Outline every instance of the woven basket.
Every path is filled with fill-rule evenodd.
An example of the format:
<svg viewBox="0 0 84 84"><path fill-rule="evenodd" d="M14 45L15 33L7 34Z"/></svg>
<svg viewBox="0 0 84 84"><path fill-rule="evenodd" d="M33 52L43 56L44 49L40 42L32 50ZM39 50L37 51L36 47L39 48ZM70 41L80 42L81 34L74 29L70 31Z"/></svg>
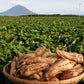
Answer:
<svg viewBox="0 0 84 84"><path fill-rule="evenodd" d="M75 84L81 80L84 76L84 72L78 76L70 79L58 81L57 82L53 81L49 82L51 81L45 82L43 82L31 80L21 79L10 75L9 72L10 67L10 63L8 64L6 64L3 69L4 74L12 83L17 84Z"/></svg>

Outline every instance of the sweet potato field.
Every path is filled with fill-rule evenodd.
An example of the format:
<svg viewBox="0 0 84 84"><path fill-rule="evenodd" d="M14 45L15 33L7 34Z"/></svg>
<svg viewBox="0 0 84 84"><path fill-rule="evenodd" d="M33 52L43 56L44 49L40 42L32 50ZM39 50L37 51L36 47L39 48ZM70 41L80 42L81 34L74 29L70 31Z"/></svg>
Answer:
<svg viewBox="0 0 84 84"><path fill-rule="evenodd" d="M13 57L18 55L18 51L22 52L24 54L28 53L33 52L36 48L44 46L51 49L52 52L55 52L55 48L58 47L60 49L62 49L66 47L71 44L72 44L71 46L66 49L66 51L78 52L80 51L84 56L84 17L74 16L21 16L17 17L1 16L0 19L0 71L2 71L2 67L7 63L10 62Z"/></svg>

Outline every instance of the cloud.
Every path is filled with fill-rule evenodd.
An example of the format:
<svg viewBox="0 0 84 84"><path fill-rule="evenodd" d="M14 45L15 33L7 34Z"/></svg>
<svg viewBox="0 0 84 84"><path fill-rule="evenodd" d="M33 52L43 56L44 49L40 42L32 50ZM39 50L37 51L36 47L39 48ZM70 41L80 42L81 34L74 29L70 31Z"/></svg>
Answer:
<svg viewBox="0 0 84 84"><path fill-rule="evenodd" d="M9 4L16 5L21 5L25 6L29 4L25 1L23 1L19 0L21 1L17 0L12 0L14 1L10 1Z"/></svg>

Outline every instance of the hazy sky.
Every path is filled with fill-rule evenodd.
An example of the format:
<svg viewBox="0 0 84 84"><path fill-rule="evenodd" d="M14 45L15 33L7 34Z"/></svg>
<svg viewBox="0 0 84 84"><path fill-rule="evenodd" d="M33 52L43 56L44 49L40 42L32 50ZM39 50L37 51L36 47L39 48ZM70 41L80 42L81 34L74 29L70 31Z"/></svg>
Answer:
<svg viewBox="0 0 84 84"><path fill-rule="evenodd" d="M78 13L83 14L84 16L84 0L0 0L0 12L6 11L8 9L14 6L20 4L18 5L22 5L34 12L42 14L55 14L53 13L58 14L80 14ZM80 12L79 13L79 8L80 8Z"/></svg>

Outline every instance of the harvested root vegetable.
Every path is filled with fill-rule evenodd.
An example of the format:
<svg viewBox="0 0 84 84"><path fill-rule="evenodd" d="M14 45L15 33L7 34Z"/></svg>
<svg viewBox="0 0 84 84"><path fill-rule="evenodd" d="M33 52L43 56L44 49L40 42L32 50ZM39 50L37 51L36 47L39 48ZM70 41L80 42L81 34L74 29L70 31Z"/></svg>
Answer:
<svg viewBox="0 0 84 84"><path fill-rule="evenodd" d="M43 72L38 72L38 74L42 79L43 75Z"/></svg>
<svg viewBox="0 0 84 84"><path fill-rule="evenodd" d="M76 64L73 68L73 69L77 69L83 66L80 64Z"/></svg>
<svg viewBox="0 0 84 84"><path fill-rule="evenodd" d="M75 68L67 71L66 71L61 75L60 79L63 80L69 79L77 76L83 72L84 70L84 68L80 65L82 64L78 64L78 65L74 67Z"/></svg>
<svg viewBox="0 0 84 84"><path fill-rule="evenodd" d="M19 67L23 66L24 65L29 65L35 63L44 63L53 64L53 59L41 57L31 57L26 59L22 62L18 64L21 65Z"/></svg>
<svg viewBox="0 0 84 84"><path fill-rule="evenodd" d="M19 59L23 57L24 55L20 52L18 50L18 54L19 56L18 57Z"/></svg>
<svg viewBox="0 0 84 84"><path fill-rule="evenodd" d="M23 59L26 59L30 57L36 57L36 54L34 53L28 53L30 54L26 54L23 56L18 60L20 62L25 60Z"/></svg>
<svg viewBox="0 0 84 84"><path fill-rule="evenodd" d="M23 63L25 59L27 59L31 57L36 57L36 54L34 53L29 53L31 54L27 54L23 56L19 59L18 58L17 67L18 68L21 66L19 65Z"/></svg>
<svg viewBox="0 0 84 84"><path fill-rule="evenodd" d="M41 80L41 77L36 73L32 75L28 78L31 80Z"/></svg>
<svg viewBox="0 0 84 84"><path fill-rule="evenodd" d="M26 65L21 67L25 67L24 68L20 70L20 74L24 77L27 77L35 73L45 70L48 66L48 64L46 63L35 63L37 64Z"/></svg>
<svg viewBox="0 0 84 84"><path fill-rule="evenodd" d="M31 57L36 57L36 54L34 53L29 53L24 55L24 59Z"/></svg>
<svg viewBox="0 0 84 84"><path fill-rule="evenodd" d="M58 50L56 47L56 52L60 57L70 59L68 60L72 60L78 63L82 63L83 61L83 55L81 54L70 52L66 52L62 50Z"/></svg>
<svg viewBox="0 0 84 84"><path fill-rule="evenodd" d="M10 75L23 79L29 80L42 81L50 81L48 82L52 81L56 82L57 81L59 82L60 80L64 80L76 77L80 75L82 73L83 73L84 69L83 65L84 67L83 55L81 54L69 52L64 52L66 51L56 49L56 53L53 53L45 47L39 47L41 48L37 48L34 53L31 53L23 55L21 52L18 52L19 57L18 55L18 57L14 57L10 65Z"/></svg>
<svg viewBox="0 0 84 84"><path fill-rule="evenodd" d="M50 52L50 48L49 50L44 52L41 56L42 57L48 57L52 55L51 50Z"/></svg>
<svg viewBox="0 0 84 84"><path fill-rule="evenodd" d="M60 60L56 60L58 61L52 65L46 73L45 76L46 76L46 80L49 80L54 77L58 74L64 72L62 71L66 71L73 68L76 63L76 62L68 60L69 59L58 59Z"/></svg>
<svg viewBox="0 0 84 84"><path fill-rule="evenodd" d="M51 81L58 81L60 80L56 77L55 77L50 80Z"/></svg>
<svg viewBox="0 0 84 84"><path fill-rule="evenodd" d="M34 53L38 56L42 56L43 53L47 50L46 47L39 47L41 48L37 48Z"/></svg>
<svg viewBox="0 0 84 84"><path fill-rule="evenodd" d="M47 58L51 58L49 59L53 60L53 63L60 58L56 53Z"/></svg>
<svg viewBox="0 0 84 84"><path fill-rule="evenodd" d="M15 75L16 69L16 67L17 57L15 56L12 61L11 64L10 71L10 75Z"/></svg>
<svg viewBox="0 0 84 84"><path fill-rule="evenodd" d="M30 76L29 77L30 80L41 80L41 79L43 76L43 72L39 72L37 73L36 73Z"/></svg>

